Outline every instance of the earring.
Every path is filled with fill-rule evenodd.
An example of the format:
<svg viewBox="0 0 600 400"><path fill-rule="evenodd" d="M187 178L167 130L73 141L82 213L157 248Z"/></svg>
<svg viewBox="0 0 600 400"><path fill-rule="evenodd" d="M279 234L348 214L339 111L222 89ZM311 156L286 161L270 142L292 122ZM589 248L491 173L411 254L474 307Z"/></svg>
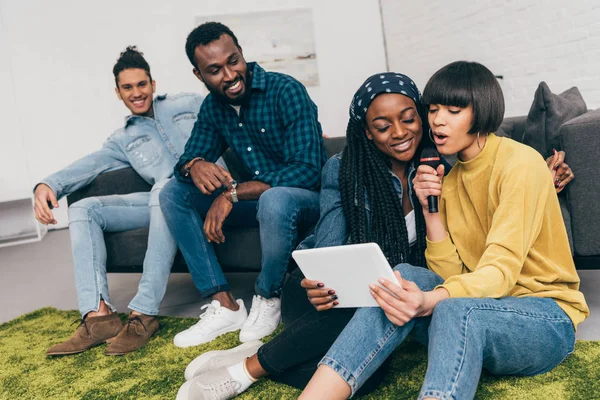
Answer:
<svg viewBox="0 0 600 400"><path fill-rule="evenodd" d="M429 138L431 139L432 143L435 143L435 141L432 134L431 128L429 128Z"/></svg>
<svg viewBox="0 0 600 400"><path fill-rule="evenodd" d="M478 131L477 133L477 145L479 149L483 149L482 148L479 142L480 133ZM485 137L484 147L487 142L488 134L486 134Z"/></svg>

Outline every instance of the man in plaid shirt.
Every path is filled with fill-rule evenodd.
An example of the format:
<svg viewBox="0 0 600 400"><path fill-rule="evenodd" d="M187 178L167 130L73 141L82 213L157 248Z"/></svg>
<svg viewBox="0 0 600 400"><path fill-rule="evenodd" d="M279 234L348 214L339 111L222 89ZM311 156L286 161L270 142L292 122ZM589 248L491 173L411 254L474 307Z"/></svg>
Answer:
<svg viewBox="0 0 600 400"><path fill-rule="evenodd" d="M311 101L304 86L292 77L280 73L266 72L256 63L246 63L236 37L225 25L210 21L194 29L187 38L186 51L196 77L204 83L210 92L202 104L198 117L184 152L175 168L176 179L165 186L160 195L160 204L169 228L185 258L195 284L204 298L213 298L197 324L175 336L175 346L186 347L205 343L224 333L240 329L240 341L245 342L256 340L272 333L280 321L280 292L291 254L298 240L298 233L308 230L319 219L319 197L320 173L326 157L316 105ZM262 266L255 287L256 292L249 315L242 300L234 298L215 255L212 243L218 244L226 241L222 229L223 224L246 227L259 226L261 240ZM214 163L229 147L241 161L251 179L238 184L227 171Z"/></svg>

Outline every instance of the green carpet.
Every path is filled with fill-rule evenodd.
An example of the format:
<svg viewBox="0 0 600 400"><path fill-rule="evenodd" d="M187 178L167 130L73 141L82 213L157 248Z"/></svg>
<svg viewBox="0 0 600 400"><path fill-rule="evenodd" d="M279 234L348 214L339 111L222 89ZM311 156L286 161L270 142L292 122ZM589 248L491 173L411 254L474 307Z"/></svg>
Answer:
<svg viewBox="0 0 600 400"><path fill-rule="evenodd" d="M183 372L187 364L198 355L208 350L229 348L239 344L236 333L225 335L208 344L182 350L173 346L172 341L175 334L194 323L195 319L160 317L161 329L143 350L121 357L108 357L103 354L105 345L74 356L47 358L45 352L49 346L68 338L76 327L68 325L80 316L76 311L65 312L50 308L44 308L0 325L0 399L174 399L178 389L184 381ZM600 399L600 341L578 341L575 352L562 364L550 373L530 378L498 378L483 374L477 395L479 399ZM426 350L416 343L406 343L393 356L391 371L380 389L365 399L416 399L424 375L426 364ZM239 399L295 399L299 391L263 378Z"/></svg>

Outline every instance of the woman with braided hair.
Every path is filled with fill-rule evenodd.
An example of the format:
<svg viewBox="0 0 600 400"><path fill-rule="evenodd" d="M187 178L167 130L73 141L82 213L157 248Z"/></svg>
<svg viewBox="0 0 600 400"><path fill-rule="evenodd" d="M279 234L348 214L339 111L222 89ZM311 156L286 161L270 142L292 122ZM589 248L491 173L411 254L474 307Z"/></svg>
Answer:
<svg viewBox="0 0 600 400"><path fill-rule="evenodd" d="M427 369L418 399L474 399L483 368L493 375L530 376L547 372L562 362L574 349L576 328L590 312L579 286L579 279L572 258L553 179L545 162L535 150L521 143L494 135L504 116L504 98L499 84L490 70L476 62L458 61L444 67L433 75L425 87L423 103L428 107L428 121L437 150L443 155L457 155L457 163L445 177L445 166L419 165L413 184L426 223L427 241L426 255L428 270L403 263L394 267L397 282L381 278L380 282L387 290L371 284L371 294L381 307L359 308L319 363L317 371L299 399L344 399L354 395L378 368L409 335L428 346ZM427 196L440 196L439 213L429 213Z"/></svg>
<svg viewBox="0 0 600 400"><path fill-rule="evenodd" d="M380 73L370 77L362 84L354 96L350 108L350 118L346 133L347 145L343 153L333 156L323 168L320 203L320 219L313 234L300 244L299 248L330 247L353 243L375 242L379 245L391 265L406 263L424 266L425 226L421 207L412 189L412 180L417 169L416 160L423 147L432 144L427 135L423 135L424 114L420 101L421 96L414 82L407 76L395 73ZM208 352L195 359L186 370L186 382L179 391L177 399L228 399L244 391L261 376L270 375L272 379L302 389L316 370L317 364L352 317L356 309L336 309L337 297L334 288L326 287L324 283L305 279L297 268L284 287L282 297L284 330L264 346L260 341L250 342L229 350ZM361 389L362 394L372 391L381 381L384 368L380 368Z"/></svg>

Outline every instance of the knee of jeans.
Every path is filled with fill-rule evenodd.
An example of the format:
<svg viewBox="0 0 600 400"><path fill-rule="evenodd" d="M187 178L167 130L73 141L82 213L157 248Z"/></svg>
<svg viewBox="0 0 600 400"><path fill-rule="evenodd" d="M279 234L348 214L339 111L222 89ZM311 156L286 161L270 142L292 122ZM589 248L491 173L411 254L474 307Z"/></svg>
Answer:
<svg viewBox="0 0 600 400"><path fill-rule="evenodd" d="M166 211L165 207L169 205L176 204L185 201L187 191L183 189L185 189L187 184L179 182L175 179L170 179L158 192L158 201L164 213Z"/></svg>
<svg viewBox="0 0 600 400"><path fill-rule="evenodd" d="M151 189L149 203L148 202L149 207L154 207L159 206L160 202L160 194L162 190L170 180L171 179L164 179L155 183Z"/></svg>
<svg viewBox="0 0 600 400"><path fill-rule="evenodd" d="M472 299L466 298L448 298L437 303L433 311L432 320L432 325L440 323L444 326L460 326L462 321L464 320L472 309Z"/></svg>
<svg viewBox="0 0 600 400"><path fill-rule="evenodd" d="M427 268L419 267L406 263L402 263L395 266L393 269L399 272L402 278L414 282L417 286L423 290L432 290L436 286L443 283L443 279L432 271Z"/></svg>
<svg viewBox="0 0 600 400"><path fill-rule="evenodd" d="M276 187L267 190L261 194L257 206L257 219L260 221L266 218L275 217L283 217L292 215L295 211L294 196L288 188L284 187Z"/></svg>
<svg viewBox="0 0 600 400"><path fill-rule="evenodd" d="M68 213L69 225L76 222L87 221L91 218L93 219L97 217L95 210L103 204L98 198L94 197L89 197L80 200L70 205L68 209Z"/></svg>

